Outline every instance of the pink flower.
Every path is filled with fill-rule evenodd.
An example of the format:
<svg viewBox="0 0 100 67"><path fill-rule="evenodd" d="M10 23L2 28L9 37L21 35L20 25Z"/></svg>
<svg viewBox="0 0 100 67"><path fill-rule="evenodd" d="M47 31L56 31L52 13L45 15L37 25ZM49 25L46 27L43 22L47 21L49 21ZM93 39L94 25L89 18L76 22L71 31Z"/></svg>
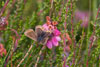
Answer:
<svg viewBox="0 0 100 67"><path fill-rule="evenodd" d="M47 41L46 47L47 46L50 50L52 47L53 46L51 41Z"/></svg>
<svg viewBox="0 0 100 67"><path fill-rule="evenodd" d="M8 24L8 22L5 17L1 17L0 20L0 30L5 30Z"/></svg>
<svg viewBox="0 0 100 67"><path fill-rule="evenodd" d="M48 39L46 46L50 49L54 46L58 46L59 44L59 42L61 39L59 35L60 35L60 31L56 29L57 32L54 31L51 37L50 39L49 37L49 41Z"/></svg>
<svg viewBox="0 0 100 67"><path fill-rule="evenodd" d="M67 64L66 67L69 67Z"/></svg>
<svg viewBox="0 0 100 67"><path fill-rule="evenodd" d="M45 24L42 26L46 29L44 30L49 30L49 26L48 28L47 24Z"/></svg>
<svg viewBox="0 0 100 67"><path fill-rule="evenodd" d="M61 32L58 30L56 26L58 23L57 21L51 21L51 19L48 15L46 18L46 22L43 26L43 28L47 31L53 32L51 34L51 35L48 40L46 44L46 46L50 49L54 46L58 46L59 44L60 39L61 40L60 36Z"/></svg>
<svg viewBox="0 0 100 67"><path fill-rule="evenodd" d="M75 13L75 16L76 20L81 20L82 22L81 26L83 27L87 27L88 26L89 18L89 12L83 11L79 11L78 9Z"/></svg>
<svg viewBox="0 0 100 67"><path fill-rule="evenodd" d="M44 29L47 31L53 31L54 30L54 26L45 24L43 24Z"/></svg>
<svg viewBox="0 0 100 67"><path fill-rule="evenodd" d="M55 36L59 36L61 33L59 30L55 29L53 33Z"/></svg>
<svg viewBox="0 0 100 67"><path fill-rule="evenodd" d="M45 30L50 31L52 31L51 37L49 38L46 44L46 46L50 49L52 49L53 46L58 46L59 43L57 43L61 40L60 36L61 32L57 29L55 29L53 25L49 25L45 24L43 26Z"/></svg>

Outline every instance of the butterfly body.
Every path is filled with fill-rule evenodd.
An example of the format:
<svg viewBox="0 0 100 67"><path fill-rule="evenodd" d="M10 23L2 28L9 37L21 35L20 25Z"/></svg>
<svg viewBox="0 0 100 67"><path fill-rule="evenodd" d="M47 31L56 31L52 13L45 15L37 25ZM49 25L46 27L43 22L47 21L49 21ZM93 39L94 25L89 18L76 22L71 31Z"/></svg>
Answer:
<svg viewBox="0 0 100 67"><path fill-rule="evenodd" d="M37 41L39 42L43 39L45 38L45 32L43 32L39 35L38 36Z"/></svg>

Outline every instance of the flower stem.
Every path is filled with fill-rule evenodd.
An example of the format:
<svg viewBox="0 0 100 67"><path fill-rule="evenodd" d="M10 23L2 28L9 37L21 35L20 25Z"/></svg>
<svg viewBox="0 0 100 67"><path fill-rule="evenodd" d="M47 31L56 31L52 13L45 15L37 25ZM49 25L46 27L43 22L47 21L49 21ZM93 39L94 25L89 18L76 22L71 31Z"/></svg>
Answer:
<svg viewBox="0 0 100 67"><path fill-rule="evenodd" d="M24 57L17 66L18 67L19 67L24 60L28 55L33 46L34 45L31 45L28 51L25 55Z"/></svg>
<svg viewBox="0 0 100 67"><path fill-rule="evenodd" d="M93 32L91 36L92 40L89 46L88 53L88 58L90 55L91 48L95 40L94 37L95 33L95 29L96 21L97 20L100 9L100 4L99 6L96 17L95 22L93 26ZM87 67L88 67L88 59L87 57L86 66Z"/></svg>
<svg viewBox="0 0 100 67"><path fill-rule="evenodd" d="M4 11L8 4L10 0L7 0L2 9L0 13L0 17L1 17Z"/></svg>
<svg viewBox="0 0 100 67"><path fill-rule="evenodd" d="M53 2L55 1L51 0L51 3L50 12L49 16L51 17L52 12L53 8Z"/></svg>
<svg viewBox="0 0 100 67"><path fill-rule="evenodd" d="M38 61L39 63L40 55L42 54L42 50L44 50L45 46L45 44L41 49L39 53L39 56L38 56L34 67L37 67Z"/></svg>

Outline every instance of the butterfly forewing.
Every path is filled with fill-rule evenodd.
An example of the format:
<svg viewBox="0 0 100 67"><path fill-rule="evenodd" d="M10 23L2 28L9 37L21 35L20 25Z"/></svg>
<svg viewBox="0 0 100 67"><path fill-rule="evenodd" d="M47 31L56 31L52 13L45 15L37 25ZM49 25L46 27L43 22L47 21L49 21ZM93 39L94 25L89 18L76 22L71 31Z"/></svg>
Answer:
<svg viewBox="0 0 100 67"><path fill-rule="evenodd" d="M29 29L27 30L26 30L24 34L28 37L32 39L33 40L37 41L37 36L33 29Z"/></svg>
<svg viewBox="0 0 100 67"><path fill-rule="evenodd" d="M49 32L44 32L44 34L40 36L42 36L42 38L40 42L41 44L45 45L46 44L49 37L51 33Z"/></svg>

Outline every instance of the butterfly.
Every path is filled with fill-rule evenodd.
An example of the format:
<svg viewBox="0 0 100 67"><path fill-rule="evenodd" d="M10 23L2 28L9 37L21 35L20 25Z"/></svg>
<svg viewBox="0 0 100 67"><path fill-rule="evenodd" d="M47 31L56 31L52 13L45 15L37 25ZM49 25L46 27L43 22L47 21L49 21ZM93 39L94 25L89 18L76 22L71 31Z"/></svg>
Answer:
<svg viewBox="0 0 100 67"><path fill-rule="evenodd" d="M48 39L51 34L51 32L50 31L46 31L42 26L38 25L37 27L36 25L35 31L32 29L30 29L26 30L24 34L26 35L24 36L26 36L33 40L38 42L40 44L44 44L45 45Z"/></svg>

